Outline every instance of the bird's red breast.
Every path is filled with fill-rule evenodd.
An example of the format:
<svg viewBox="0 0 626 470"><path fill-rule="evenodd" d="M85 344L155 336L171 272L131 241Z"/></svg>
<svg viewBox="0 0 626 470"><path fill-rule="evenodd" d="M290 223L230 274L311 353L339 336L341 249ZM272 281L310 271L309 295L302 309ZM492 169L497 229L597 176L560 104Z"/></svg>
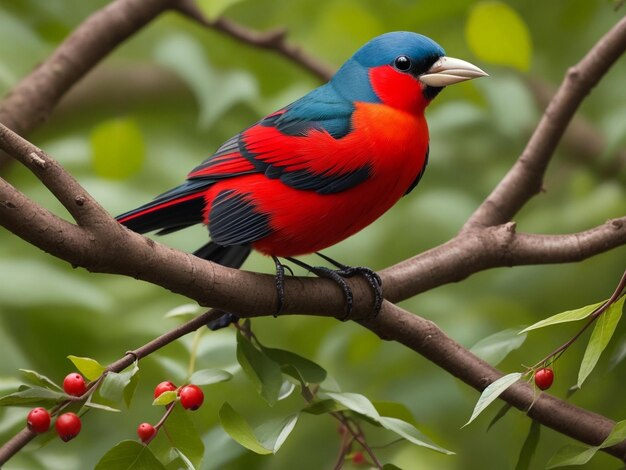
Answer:
<svg viewBox="0 0 626 470"><path fill-rule="evenodd" d="M344 191L330 194L294 189L278 179L270 179L260 172L216 182L205 194L206 207L205 222L210 223L209 216L215 197L224 191L232 191L253 204L256 211L267 216L271 231L266 237L253 243L254 248L266 254L276 256L295 256L321 250L342 240L364 228L388 210L408 189L424 168L428 144L428 129L423 113L414 114L383 104L355 103L351 132L340 139L335 139L323 130L311 130L307 136L294 136L278 135L275 128L256 126L243 133L250 151L264 151L264 159L277 164L292 163L290 170L305 169L316 171L344 171L369 165L370 175L365 181Z"/></svg>

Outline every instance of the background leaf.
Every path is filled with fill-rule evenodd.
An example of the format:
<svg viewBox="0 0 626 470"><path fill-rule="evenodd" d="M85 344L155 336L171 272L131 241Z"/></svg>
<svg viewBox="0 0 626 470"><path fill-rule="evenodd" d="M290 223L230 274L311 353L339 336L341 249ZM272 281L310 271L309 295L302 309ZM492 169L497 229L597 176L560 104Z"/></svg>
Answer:
<svg viewBox="0 0 626 470"><path fill-rule="evenodd" d="M517 329L507 329L493 334L479 341L470 348L470 351L493 366L499 364L510 352L519 348L524 342L526 338L526 333L519 334Z"/></svg>
<svg viewBox="0 0 626 470"><path fill-rule="evenodd" d="M246 374L256 385L257 391L270 406L274 405L278 399L283 381L280 366L261 351L255 348L250 341L245 338L241 333L237 333L237 358L242 368Z"/></svg>
<svg viewBox="0 0 626 470"><path fill-rule="evenodd" d="M172 412L166 421L164 427L167 433L169 444L184 454L193 464L197 468L201 468L204 451L204 445L197 430L188 413L180 406L174 406Z"/></svg>
<svg viewBox="0 0 626 470"><path fill-rule="evenodd" d="M95 470L166 470L162 463L155 457L150 448L135 441L126 440L121 442L109 450L100 460L95 467Z"/></svg>
<svg viewBox="0 0 626 470"><path fill-rule="evenodd" d="M63 392L63 389L49 378L35 371L24 369L19 369L25 381L29 382L34 385L41 386L45 388L49 388L54 391Z"/></svg>
<svg viewBox="0 0 626 470"><path fill-rule="evenodd" d="M518 458L515 470L523 470L532 469L531 464L532 458L536 451L539 443L540 437L541 425L536 421L532 420L528 434L524 442Z"/></svg>
<svg viewBox="0 0 626 470"><path fill-rule="evenodd" d="M142 134L136 122L130 118L119 118L102 122L93 129L91 136L92 161L95 172L101 177L115 179L123 179L135 174L142 166L145 156L145 147Z"/></svg>
<svg viewBox="0 0 626 470"><path fill-rule="evenodd" d="M212 384L226 381L231 380L233 376L228 372L223 370L217 369L202 369L194 372L190 378L188 382L199 386Z"/></svg>
<svg viewBox="0 0 626 470"><path fill-rule="evenodd" d="M244 418L239 415L226 401L219 410L219 417L223 428L233 439L246 448L258 454L264 455L272 453L272 449L267 449L257 438Z"/></svg>
<svg viewBox="0 0 626 470"><path fill-rule="evenodd" d="M466 39L473 53L483 61L499 65L511 66L523 72L529 69L532 52L532 47L529 30L524 20L518 13L505 3L497 1L482 1L473 6L466 25Z"/></svg>

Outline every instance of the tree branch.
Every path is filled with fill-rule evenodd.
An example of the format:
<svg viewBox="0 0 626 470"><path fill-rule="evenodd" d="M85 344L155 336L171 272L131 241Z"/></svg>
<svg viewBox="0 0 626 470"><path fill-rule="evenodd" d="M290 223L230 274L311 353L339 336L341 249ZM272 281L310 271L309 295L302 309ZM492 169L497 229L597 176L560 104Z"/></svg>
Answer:
<svg viewBox="0 0 626 470"><path fill-rule="evenodd" d="M506 223L522 208L529 199L540 191L545 171L555 149L572 117L584 98L599 81L626 49L626 18L622 18L609 32L604 35L579 63L569 69L560 87L547 108L526 147L513 167L466 223L464 229L479 226L488 226Z"/></svg>
<svg viewBox="0 0 626 470"><path fill-rule="evenodd" d="M626 244L626 216L606 221L603 225L582 232L562 235L545 235L522 233L516 233L514 223L490 227L476 228L464 231L448 242L399 263L380 272L385 288L385 299L395 303L448 283L461 281L471 275L484 270L498 267L566 263L580 261Z"/></svg>

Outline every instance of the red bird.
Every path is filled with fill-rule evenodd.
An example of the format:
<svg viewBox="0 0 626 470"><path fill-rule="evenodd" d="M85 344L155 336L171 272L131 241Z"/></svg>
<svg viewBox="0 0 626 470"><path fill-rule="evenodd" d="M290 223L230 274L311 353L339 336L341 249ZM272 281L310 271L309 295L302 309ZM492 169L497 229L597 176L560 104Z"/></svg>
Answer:
<svg viewBox="0 0 626 470"><path fill-rule="evenodd" d="M425 108L445 86L486 75L482 70L467 62L445 56L442 48L428 37L409 32L393 32L374 38L357 51L339 70L330 81L291 104L269 115L224 143L217 151L189 173L186 182L138 208L117 217L118 221L139 234L156 230L159 234L170 233L198 223L206 224L212 241L195 252L197 256L231 267L240 267L252 248L273 257L277 268L277 284L281 303L283 266L276 257L283 257L302 265L291 257L316 252L341 241L373 222L416 186L426 167L429 149L428 127L424 115ZM341 269L336 271L303 265L319 275L329 277L341 284L351 309L351 292L342 277L363 273L377 293L376 313L382 300L380 278L367 268L351 268L323 257Z"/></svg>

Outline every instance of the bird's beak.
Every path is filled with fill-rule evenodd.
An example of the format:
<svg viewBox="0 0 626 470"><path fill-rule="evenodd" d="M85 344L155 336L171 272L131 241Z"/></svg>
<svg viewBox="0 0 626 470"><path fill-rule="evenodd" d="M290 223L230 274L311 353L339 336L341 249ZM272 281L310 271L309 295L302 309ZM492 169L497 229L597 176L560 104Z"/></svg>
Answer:
<svg viewBox="0 0 626 470"><path fill-rule="evenodd" d="M460 59L444 56L439 59L427 72L419 77L419 80L429 86L436 87L442 87L465 81L489 75L482 70L469 62Z"/></svg>

